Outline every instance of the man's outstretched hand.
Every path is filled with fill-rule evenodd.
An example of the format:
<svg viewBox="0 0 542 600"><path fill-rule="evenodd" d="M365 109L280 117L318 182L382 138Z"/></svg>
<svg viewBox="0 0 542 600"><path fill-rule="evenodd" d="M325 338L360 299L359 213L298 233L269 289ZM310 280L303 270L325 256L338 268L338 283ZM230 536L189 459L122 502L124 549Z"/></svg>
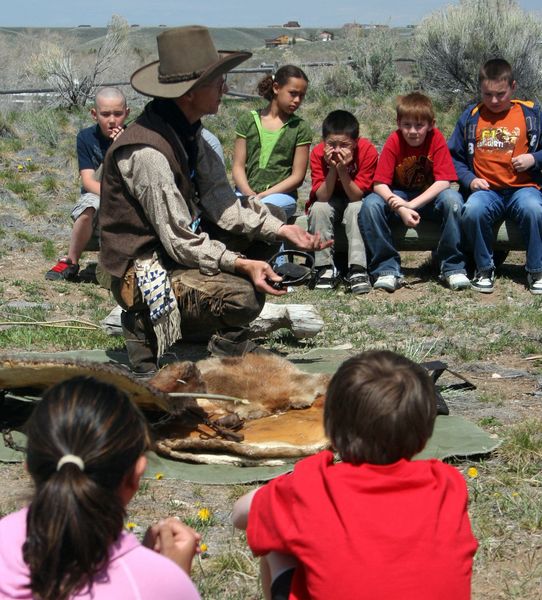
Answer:
<svg viewBox="0 0 542 600"><path fill-rule="evenodd" d="M299 249L306 251L316 251L325 249L333 244L333 240L322 241L319 233L311 234L306 231L297 225L282 225L278 231L277 236L281 239L286 240Z"/></svg>

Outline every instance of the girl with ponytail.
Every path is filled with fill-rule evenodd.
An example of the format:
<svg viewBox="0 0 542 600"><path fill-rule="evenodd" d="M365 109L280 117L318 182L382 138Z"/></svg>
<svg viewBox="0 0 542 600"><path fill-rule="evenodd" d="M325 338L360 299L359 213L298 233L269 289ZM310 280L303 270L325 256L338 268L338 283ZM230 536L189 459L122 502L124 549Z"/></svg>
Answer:
<svg viewBox="0 0 542 600"><path fill-rule="evenodd" d="M305 121L295 114L303 101L308 87L308 78L301 68L293 65L285 65L278 69L275 76L267 75L258 83L258 94L268 101L268 105L263 109L250 111L241 116L236 127L236 138L232 174L239 195L255 195L265 203L276 205L283 209L288 217L292 217L296 209L297 190L304 181L308 164L310 146L312 139L312 130Z"/></svg>
<svg viewBox="0 0 542 600"><path fill-rule="evenodd" d="M150 529L146 538L151 549L143 547L134 535L123 530L125 508L137 490L146 465L145 451L149 448L150 439L144 417L124 393L112 386L89 377L77 377L50 388L36 407L27 425L27 468L36 486L29 507L0 519L0 598L31 598L39 600L67 600L75 597L79 600L179 599L196 600L199 596L188 575L193 557L198 548L200 536L174 519L169 519Z"/></svg>

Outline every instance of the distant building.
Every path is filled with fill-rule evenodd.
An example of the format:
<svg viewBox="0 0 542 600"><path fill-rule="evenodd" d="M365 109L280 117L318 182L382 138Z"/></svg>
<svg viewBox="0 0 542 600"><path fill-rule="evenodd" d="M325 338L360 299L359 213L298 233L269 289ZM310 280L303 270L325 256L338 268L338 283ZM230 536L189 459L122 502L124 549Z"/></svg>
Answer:
<svg viewBox="0 0 542 600"><path fill-rule="evenodd" d="M285 28L299 28L301 27L298 21L288 21L287 23L282 26Z"/></svg>
<svg viewBox="0 0 542 600"><path fill-rule="evenodd" d="M290 43L290 39L288 35L284 34L275 38L269 39L265 39L265 46L266 48L270 48L282 46L287 45Z"/></svg>
<svg viewBox="0 0 542 600"><path fill-rule="evenodd" d="M79 27L77 28L89 28L92 26L88 24L81 24L77 26Z"/></svg>
<svg viewBox="0 0 542 600"><path fill-rule="evenodd" d="M327 31L323 31L318 34L318 39L321 41L327 42L328 41L332 41L334 37L334 33Z"/></svg>

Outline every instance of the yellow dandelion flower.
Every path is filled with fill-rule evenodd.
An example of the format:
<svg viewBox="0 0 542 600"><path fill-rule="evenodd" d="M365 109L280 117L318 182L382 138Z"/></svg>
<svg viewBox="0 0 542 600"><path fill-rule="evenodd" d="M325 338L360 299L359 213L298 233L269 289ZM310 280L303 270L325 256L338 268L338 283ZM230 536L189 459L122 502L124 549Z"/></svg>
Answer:
<svg viewBox="0 0 542 600"><path fill-rule="evenodd" d="M26 160L28 162L32 162L32 158L31 157L27 157Z"/></svg>
<svg viewBox="0 0 542 600"><path fill-rule="evenodd" d="M157 473L156 473L154 477L156 480L160 480L163 479L164 475L163 473L159 472Z"/></svg>
<svg viewBox="0 0 542 600"><path fill-rule="evenodd" d="M130 521L126 523L125 528L129 531L133 531L137 526L137 524L133 522Z"/></svg>
<svg viewBox="0 0 542 600"><path fill-rule="evenodd" d="M22 171L24 169L23 165L19 164L18 166L17 164L17 169L18 171Z"/></svg>
<svg viewBox="0 0 542 600"><path fill-rule="evenodd" d="M517 492L512 492L512 497L517 497L521 495Z"/></svg>
<svg viewBox="0 0 542 600"><path fill-rule="evenodd" d="M207 544L205 543L201 543L200 545L200 549L202 553L203 553L207 552L208 548Z"/></svg>
<svg viewBox="0 0 542 600"><path fill-rule="evenodd" d="M474 467L469 467L467 471L467 475L468 477L473 479L478 477L478 470Z"/></svg>
<svg viewBox="0 0 542 600"><path fill-rule="evenodd" d="M200 521L204 522L208 521L211 517L211 513L209 509L207 508L203 508L199 509L197 514Z"/></svg>

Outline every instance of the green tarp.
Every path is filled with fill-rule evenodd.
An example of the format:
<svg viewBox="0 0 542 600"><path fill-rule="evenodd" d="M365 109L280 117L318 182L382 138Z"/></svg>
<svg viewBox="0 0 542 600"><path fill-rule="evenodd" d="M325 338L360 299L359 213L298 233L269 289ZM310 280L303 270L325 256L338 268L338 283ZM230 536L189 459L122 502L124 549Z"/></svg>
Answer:
<svg viewBox="0 0 542 600"><path fill-rule="evenodd" d="M241 467L221 465L197 465L166 459L151 453L146 474L147 478L154 478L158 472L164 477L205 484L234 484L268 480L280 474L291 470L293 463L277 467ZM499 439L487 433L478 426L459 416L438 416L433 435L425 449L417 458L437 458L464 457L489 453L501 443ZM287 357L304 371L333 373L342 361L352 355L352 350L346 348L315 349L301 355ZM58 353L35 353L19 354L18 357L37 359L64 358L104 362L125 362L125 356L121 353L107 353L101 350ZM0 442L0 462L18 462L23 460L23 453L12 449ZM18 432L13 432L14 442L21 447L25 445L24 436ZM187 353L183 353L181 359L188 359Z"/></svg>

